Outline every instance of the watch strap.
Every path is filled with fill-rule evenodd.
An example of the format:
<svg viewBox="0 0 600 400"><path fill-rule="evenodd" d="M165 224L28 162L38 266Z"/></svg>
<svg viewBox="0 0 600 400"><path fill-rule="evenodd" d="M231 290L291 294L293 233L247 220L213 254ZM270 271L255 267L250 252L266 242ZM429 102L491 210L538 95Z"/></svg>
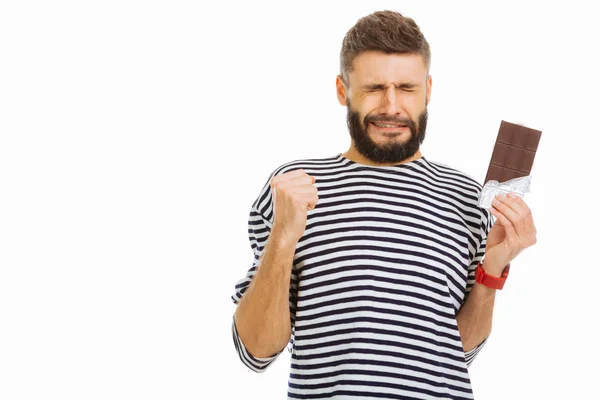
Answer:
<svg viewBox="0 0 600 400"><path fill-rule="evenodd" d="M510 267L510 263L505 267L500 278L486 273L481 264L481 262L479 262L476 268L475 274L475 278L476 282L493 289L501 290L505 283L508 276Z"/></svg>

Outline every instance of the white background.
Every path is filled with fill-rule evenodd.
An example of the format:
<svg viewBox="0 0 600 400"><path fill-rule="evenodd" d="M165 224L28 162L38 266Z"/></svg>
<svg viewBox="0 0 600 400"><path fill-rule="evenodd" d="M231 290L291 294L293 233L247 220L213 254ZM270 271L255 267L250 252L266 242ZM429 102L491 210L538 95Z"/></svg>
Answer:
<svg viewBox="0 0 600 400"><path fill-rule="evenodd" d="M476 399L588 398L597 397L599 289L597 185L599 134L598 121L599 63L595 53L600 30L592 7L576 2L483 5L479 3L378 1L240 3L201 4L195 1L3 2L0 9L0 399L285 399L289 359L287 351L263 375L251 372L237 359L230 333L233 287L251 265L252 254L246 234L249 208L274 167L298 158L330 157L347 150L350 142L345 123L346 110L337 103L334 84L342 38L357 19L375 10L393 8L416 20L431 45L433 86L428 133L421 151L426 158L458 168L481 182L484 178L501 119L544 131L532 173L532 191L526 197L538 230L538 243L517 256L507 286L497 297L492 337L470 369Z"/></svg>

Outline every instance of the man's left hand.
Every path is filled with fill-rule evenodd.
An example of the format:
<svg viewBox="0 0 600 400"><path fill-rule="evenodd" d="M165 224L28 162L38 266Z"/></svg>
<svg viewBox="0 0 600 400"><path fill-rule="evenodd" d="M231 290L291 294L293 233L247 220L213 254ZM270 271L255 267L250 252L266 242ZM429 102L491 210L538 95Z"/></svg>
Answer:
<svg viewBox="0 0 600 400"><path fill-rule="evenodd" d="M536 243L536 231L531 212L529 208L522 198L509 192L508 196L499 195L493 200L492 205L491 212L497 219L488 234L486 244L484 267L486 273L500 277L505 266L513 260L518 254L526 248Z"/></svg>

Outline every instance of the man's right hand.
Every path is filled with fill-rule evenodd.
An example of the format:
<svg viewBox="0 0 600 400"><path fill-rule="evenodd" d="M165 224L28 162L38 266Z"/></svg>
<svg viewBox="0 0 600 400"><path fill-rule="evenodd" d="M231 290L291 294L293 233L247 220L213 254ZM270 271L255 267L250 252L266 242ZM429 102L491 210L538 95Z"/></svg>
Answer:
<svg viewBox="0 0 600 400"><path fill-rule="evenodd" d="M270 183L274 205L274 217L273 230L272 234L280 240L287 242L297 243L304 233L306 227L307 213L308 209L314 209L318 201L317 188L313 185L317 179L307 174L302 168L273 177Z"/></svg>

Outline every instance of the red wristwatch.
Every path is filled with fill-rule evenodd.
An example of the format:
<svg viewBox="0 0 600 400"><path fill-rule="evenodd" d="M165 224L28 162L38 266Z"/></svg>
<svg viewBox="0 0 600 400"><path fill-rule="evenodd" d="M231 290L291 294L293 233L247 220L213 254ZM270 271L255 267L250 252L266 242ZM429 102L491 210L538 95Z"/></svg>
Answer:
<svg viewBox="0 0 600 400"><path fill-rule="evenodd" d="M480 262L476 267L475 276L475 281L487 287L494 289L502 289L504 285L509 272L510 267L510 263L505 267L502 273L501 277L498 277L486 274Z"/></svg>

